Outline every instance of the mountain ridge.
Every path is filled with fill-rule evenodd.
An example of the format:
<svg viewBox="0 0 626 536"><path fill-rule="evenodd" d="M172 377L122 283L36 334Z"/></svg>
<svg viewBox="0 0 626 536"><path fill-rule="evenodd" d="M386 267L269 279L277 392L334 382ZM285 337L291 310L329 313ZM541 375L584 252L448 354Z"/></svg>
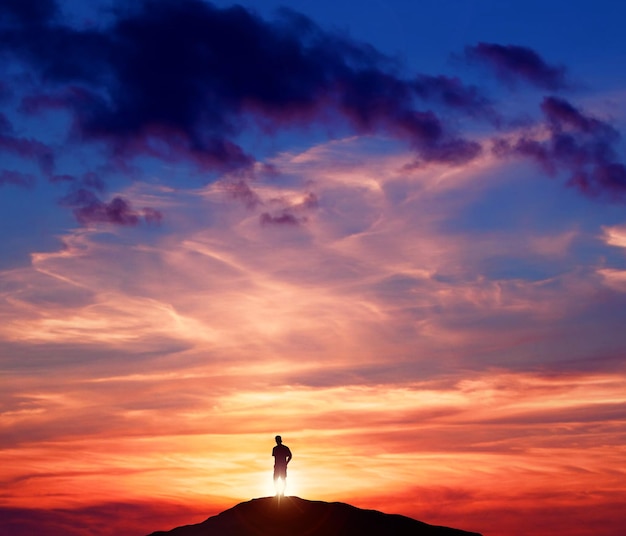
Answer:
<svg viewBox="0 0 626 536"><path fill-rule="evenodd" d="M432 525L398 514L389 514L374 510L361 509L345 503L306 500L295 496L288 496L283 498L271 497L257 498L237 505L197 524L178 527L170 530L154 532L147 536L323 536L482 536L478 533L442 526Z"/></svg>

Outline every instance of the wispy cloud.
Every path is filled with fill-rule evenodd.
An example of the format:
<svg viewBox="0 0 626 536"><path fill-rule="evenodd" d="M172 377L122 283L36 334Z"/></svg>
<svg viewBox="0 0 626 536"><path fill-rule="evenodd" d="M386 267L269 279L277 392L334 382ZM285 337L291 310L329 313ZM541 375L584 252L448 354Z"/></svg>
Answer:
<svg viewBox="0 0 626 536"><path fill-rule="evenodd" d="M471 62L482 62L493 68L498 76L506 81L523 80L544 89L551 90L565 89L569 84L567 80L565 67L548 63L534 50L524 46L481 42L475 45L466 47L465 52L465 58Z"/></svg>

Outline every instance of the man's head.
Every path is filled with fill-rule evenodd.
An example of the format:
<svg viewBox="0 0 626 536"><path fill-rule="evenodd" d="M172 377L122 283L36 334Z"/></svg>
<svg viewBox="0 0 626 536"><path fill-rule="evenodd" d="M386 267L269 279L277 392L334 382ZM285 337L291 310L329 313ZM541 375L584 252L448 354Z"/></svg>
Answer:
<svg viewBox="0 0 626 536"><path fill-rule="evenodd" d="M278 436L275 436L275 440L278 445L280 445L282 443L282 439L280 435L276 435Z"/></svg>

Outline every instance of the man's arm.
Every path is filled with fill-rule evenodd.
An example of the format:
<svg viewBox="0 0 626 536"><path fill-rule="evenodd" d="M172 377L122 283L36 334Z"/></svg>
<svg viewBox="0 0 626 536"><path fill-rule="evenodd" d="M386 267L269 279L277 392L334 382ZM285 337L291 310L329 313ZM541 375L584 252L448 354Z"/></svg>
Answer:
<svg viewBox="0 0 626 536"><path fill-rule="evenodd" d="M292 454L289 448L287 446L287 453L286 464L288 464L292 458Z"/></svg>

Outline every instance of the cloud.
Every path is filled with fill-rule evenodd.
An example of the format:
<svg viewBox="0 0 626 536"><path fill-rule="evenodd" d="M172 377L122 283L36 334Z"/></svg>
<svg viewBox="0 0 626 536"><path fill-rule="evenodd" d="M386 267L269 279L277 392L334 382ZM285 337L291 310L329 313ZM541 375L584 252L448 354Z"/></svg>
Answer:
<svg viewBox="0 0 626 536"><path fill-rule="evenodd" d="M0 171L0 187L6 184L10 184L23 187L30 188L34 186L36 180L34 175L29 173L25 173L7 169Z"/></svg>
<svg viewBox="0 0 626 536"><path fill-rule="evenodd" d="M305 16L283 9L277 19L268 21L241 7L220 8L199 0L181 2L144 0L131 8L118 8L113 23L102 29L79 29L54 22L52 4L40 10L35 29L25 16L16 17L22 24L3 30L0 42L29 65L47 82L50 94L33 95L21 103L25 114L65 105L75 114L77 127L84 138L106 140L118 155L129 157L146 154L174 160L176 155L216 169L227 170L250 166L255 158L245 153L235 140L246 124L260 122L265 129L311 122L336 122L361 134L380 132L407 141L423 159L455 163L473 158L479 151L477 144L451 136L446 125L433 111L415 108L415 94L476 113L486 107L476 88L467 88L449 78L421 78L416 81L398 75L395 62L369 46L323 30ZM163 150L155 139L168 144L168 150Z"/></svg>
<svg viewBox="0 0 626 536"><path fill-rule="evenodd" d="M0 134L0 153L4 152L18 156L27 159L33 159L38 162L40 169L46 174L51 174L54 166L54 157L52 149L45 144L33 139Z"/></svg>
<svg viewBox="0 0 626 536"><path fill-rule="evenodd" d="M532 497L558 471L564 492L545 501L552 505L588 489L613 489L620 476L611 467L621 459L613 424L625 391L619 358L597 374L606 348L623 349L623 296L610 295L594 271L600 258L583 258L568 245L580 236L578 215L567 212L557 228L528 230L528 210L517 227L449 230L445 224L469 205L489 217L481 201L488 192L528 183L517 166L486 154L469 166L455 169L433 164L408 172L402 166L415 157L411 152L375 154L361 137L316 146L300 154L281 153L270 161L284 176L213 182L193 191L140 182L115 194L127 203L128 213L141 215L133 206L169 207L168 222L159 233L127 232L91 224L64 232L62 249L33 255L29 268L1 272L0 323L8 380L2 394L4 443L10 458L2 488L12 501L48 506L150 497L160 482L188 504L207 503L206 490L229 499L262 494L264 475L269 475L267 445L279 428L300 459L292 475L303 493L346 500L386 501L391 496L410 497L416 471L427 490L444 482L451 488L417 506L400 501L411 513L450 500L458 515L510 495ZM500 258L529 258L531 251L547 265L559 260L567 270L542 281L518 271L513 278L493 276ZM304 226L258 225L263 213L308 218ZM519 190L509 190L500 200L504 212ZM549 207L561 201L560 191L547 190ZM94 198L82 193L71 208L80 208ZM98 526L99 519L84 521L76 511L76 524ZM90 493L68 497L68 484ZM574 238L563 238L564 228L576 229ZM604 206L591 212L604 221ZM113 204L97 195L97 206ZM66 182L78 188L80 175Z"/></svg>
<svg viewBox="0 0 626 536"><path fill-rule="evenodd" d="M469 63L482 62L493 68L498 76L505 81L513 81L517 79L522 79L540 88L552 90L565 89L568 85L566 78L566 71L564 67L549 64L536 52L530 48L516 45L502 45L494 43L481 42L476 45L465 47L465 58Z"/></svg>
<svg viewBox="0 0 626 536"><path fill-rule="evenodd" d="M297 226L302 222L297 217L292 214L288 212L283 212L279 214L275 215L265 212L260 215L260 223L263 225L278 225Z"/></svg>
<svg viewBox="0 0 626 536"><path fill-rule="evenodd" d="M147 223L159 223L162 219L162 214L157 210L147 207L142 211L138 212L134 210L128 201L119 196L114 197L111 201L107 202L103 201L95 195L92 191L81 188L75 192L65 197L62 201L63 204L74 207L74 213L78 222L84 225L95 223L108 223L126 226L136 226L140 221L142 215Z"/></svg>
<svg viewBox="0 0 626 536"><path fill-rule="evenodd" d="M551 96L544 98L540 106L545 118L545 130L538 135L531 132L522 135L513 141L505 139L496 140L493 147L494 153L500 156L514 154L530 158L540 164L546 172L553 175L563 171L569 174L568 184L590 197L604 197L614 201L626 201L626 166L617 160L616 148L620 138L619 134L612 126L605 122L585 114L565 99Z"/></svg>
<svg viewBox="0 0 626 536"><path fill-rule="evenodd" d="M413 88L416 94L421 98L428 101L432 100L437 101L454 110L461 111L472 117L483 117L497 123L498 117L491 102L477 86L469 86L465 84L459 78L440 75L436 76L421 74L414 79Z"/></svg>
<svg viewBox="0 0 626 536"><path fill-rule="evenodd" d="M248 209L253 209L262 203L261 199L243 179L240 179L234 182L224 182L224 188L232 198L242 202Z"/></svg>
<svg viewBox="0 0 626 536"><path fill-rule="evenodd" d="M135 533L140 534L170 526L184 525L191 519L205 517L209 514L205 507L155 499L149 502L139 502L127 503L117 502L101 503L71 508L25 508L2 506L0 510L4 527L14 536L25 536L36 534L43 536L56 536L61 533L70 536L80 536L87 533L97 536L104 536L112 531L123 533ZM219 513L219 507L211 505L215 510L214 514Z"/></svg>
<svg viewBox="0 0 626 536"><path fill-rule="evenodd" d="M555 97L546 97L541 104L541 108L547 119L555 130L561 131L569 127L576 131L595 134L602 134L613 139L617 136L617 132L610 126L596 119L588 117L582 113L570 103L563 99Z"/></svg>
<svg viewBox="0 0 626 536"><path fill-rule="evenodd" d="M259 215L259 221L262 226L277 226L296 227L307 223L308 219L307 212L316 211L319 207L319 201L318 197L315 193L310 192L296 197L292 195L291 199L279 198L272 198L267 200L267 204L279 207L270 212L266 211Z"/></svg>
<svg viewBox="0 0 626 536"><path fill-rule="evenodd" d="M348 37L325 30L301 14L284 8L270 21L240 6L222 8L200 0L143 0L130 7L118 3L102 25L81 27L64 24L53 1L5 5L11 22L0 28L0 43L32 73L35 81L16 109L31 121L50 111L69 113L68 144L104 148L109 161L95 169L114 169L127 176L132 163L143 157L199 171L205 180L215 180L218 174L255 173L258 168L257 157L244 146L249 136L270 135L279 129L320 125L363 136L381 136L398 141L413 150L414 161L405 168L409 172L438 162L455 168L477 161L484 153L484 142L459 130L458 114L500 128L507 122L481 88L451 76L422 74L406 75L398 61ZM551 142L528 132L514 140L506 135L494 142L493 154L524 156L539 162L549 174L569 169L569 184L590 196L621 199L626 170L615 155L616 131L607 124L587 116L562 99L547 97L541 105ZM465 49L466 61L488 63L500 78L525 80L541 88L566 89L566 68L547 63L537 52L523 46L480 43ZM61 169L62 156L41 140L12 136L8 119L0 136L0 149L24 159L36 158L42 172L58 184L65 182L75 192L77 181L64 180L77 172ZM95 219L132 226L135 216L117 201L115 208L92 202L74 213L83 222ZM231 195L252 210L259 202L241 175L228 185ZM302 222L297 215L291 218L266 210L267 216L258 220L263 224ZM107 173L100 173L100 187L87 189L102 193Z"/></svg>
<svg viewBox="0 0 626 536"><path fill-rule="evenodd" d="M467 225L476 217L466 206L492 218L480 201L482 188L526 183L513 166L488 155L466 169L436 165L407 172L402 166L413 157L409 152L381 157L368 151L366 140L356 138L326 144L296 155L284 154L271 161L286 177L278 183L275 177L256 178L249 182L217 180L198 191L178 191L146 183L105 198L84 188L66 201L85 225L64 238L65 248L56 254L36 255L32 261L36 270L98 294L92 307L77 306L71 314L66 311L20 321L14 309L5 326L10 334L45 340L108 340L107 330L117 330L119 340L132 337L151 342L162 329L188 343L205 345L212 356L222 360L232 339L239 342L227 359L237 363L252 352L275 355L294 352L303 362L337 360L330 374L288 369L296 383L345 380L339 369L361 379L438 375L447 361L414 357L441 354L463 355L465 369L479 368L509 357L512 366L535 368L540 360L560 361L557 338L543 335L543 326L576 315L599 315L593 306L607 289L595 274L595 258L578 273L569 273L575 263L571 244L579 238L573 220L554 232L522 229L514 219L503 228L484 230ZM138 232L118 234L107 225L136 226L151 216L142 206L168 211L167 222L157 233ZM614 337L568 349L568 355L583 359L596 349L621 343ZM47 280L29 287L50 301L51 283ZM500 198L498 210L508 213L517 189ZM378 355L399 355L393 369L378 365ZM454 214L458 219L456 232L446 227ZM129 270L143 274L140 280L123 276ZM533 345L546 351L528 354ZM617 296L610 307L622 306ZM259 311L272 311L271 318Z"/></svg>

